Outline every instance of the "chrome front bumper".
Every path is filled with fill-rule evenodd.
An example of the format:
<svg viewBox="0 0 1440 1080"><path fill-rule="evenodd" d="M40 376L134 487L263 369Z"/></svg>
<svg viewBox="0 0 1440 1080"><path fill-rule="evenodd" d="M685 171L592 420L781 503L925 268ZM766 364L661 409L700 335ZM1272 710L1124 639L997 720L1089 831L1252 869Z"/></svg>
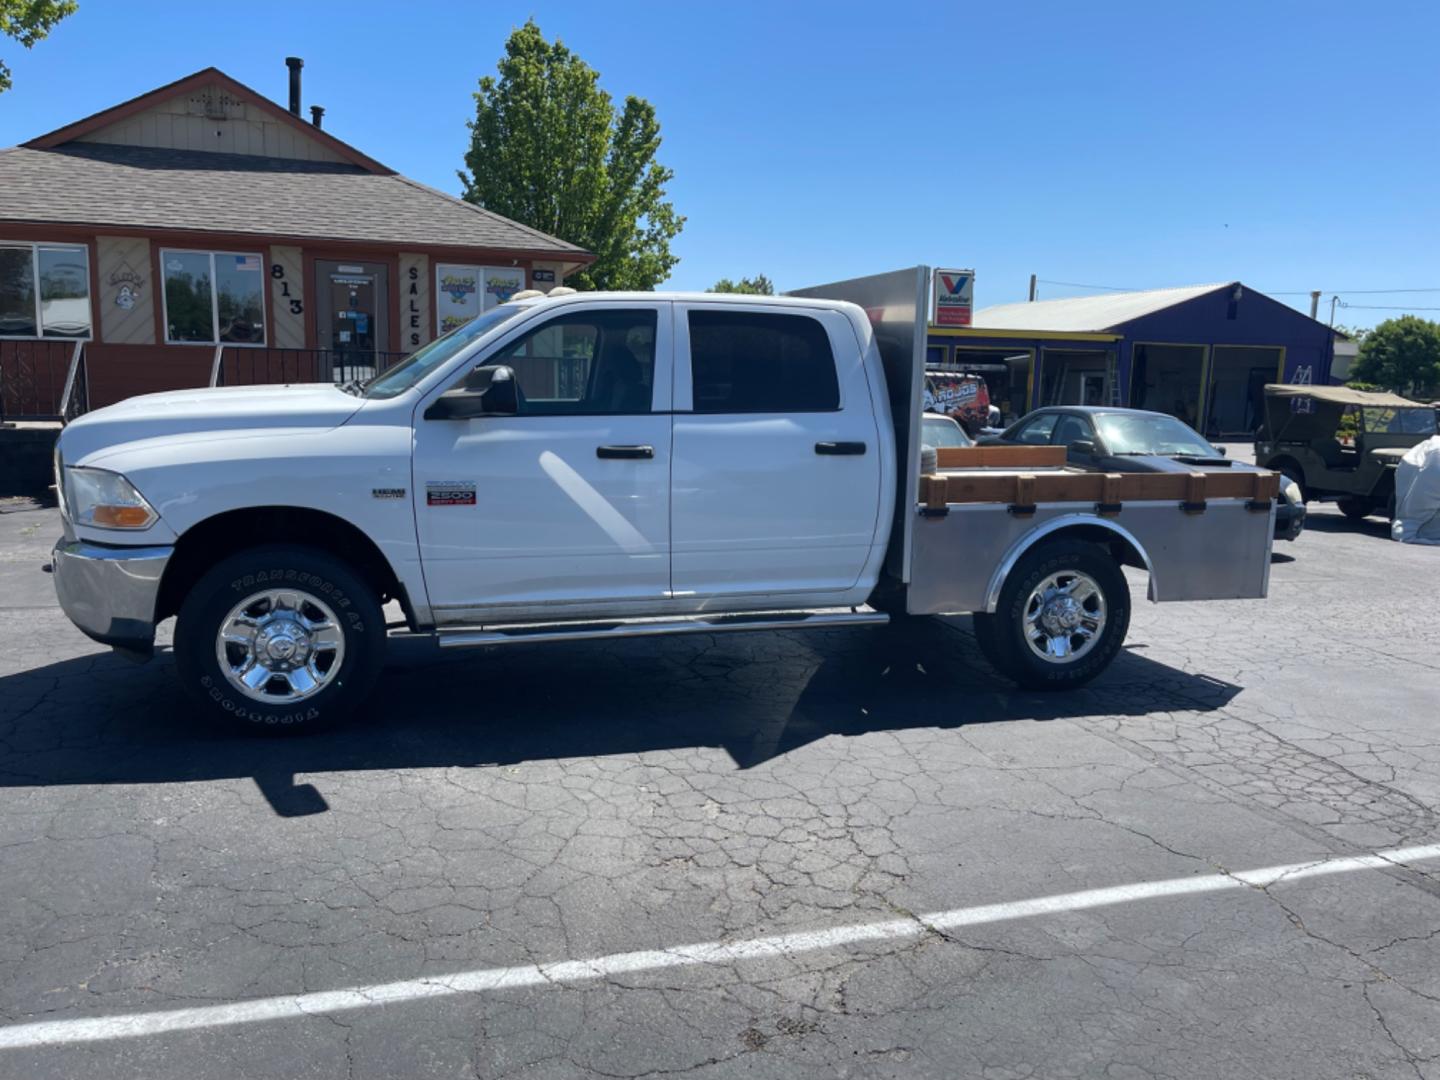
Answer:
<svg viewBox="0 0 1440 1080"><path fill-rule="evenodd" d="M59 604L73 623L93 640L147 658L153 650L156 605L163 573L173 551L173 547L113 547L62 538L53 550L53 573Z"/></svg>

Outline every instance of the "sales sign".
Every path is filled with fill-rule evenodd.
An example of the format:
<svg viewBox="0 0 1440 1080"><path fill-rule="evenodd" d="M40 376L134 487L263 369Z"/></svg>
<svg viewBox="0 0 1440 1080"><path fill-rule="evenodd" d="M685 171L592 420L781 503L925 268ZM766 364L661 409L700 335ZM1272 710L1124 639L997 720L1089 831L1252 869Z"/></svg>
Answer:
<svg viewBox="0 0 1440 1080"><path fill-rule="evenodd" d="M967 327L971 325L973 305L974 272L969 270L936 269L933 275L931 324L936 326Z"/></svg>

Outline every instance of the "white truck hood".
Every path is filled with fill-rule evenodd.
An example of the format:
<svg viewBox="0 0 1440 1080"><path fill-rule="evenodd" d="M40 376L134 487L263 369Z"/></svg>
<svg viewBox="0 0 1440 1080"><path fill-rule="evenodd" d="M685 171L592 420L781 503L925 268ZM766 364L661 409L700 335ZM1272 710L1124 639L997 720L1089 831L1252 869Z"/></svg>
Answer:
<svg viewBox="0 0 1440 1080"><path fill-rule="evenodd" d="M80 464L99 460L105 450L141 441L173 437L190 435L199 438L231 436L241 432L307 429L324 430L341 426L363 406L363 400L329 384L300 384L275 386L216 388L176 391L138 396L84 415L65 428L60 443L67 464Z"/></svg>

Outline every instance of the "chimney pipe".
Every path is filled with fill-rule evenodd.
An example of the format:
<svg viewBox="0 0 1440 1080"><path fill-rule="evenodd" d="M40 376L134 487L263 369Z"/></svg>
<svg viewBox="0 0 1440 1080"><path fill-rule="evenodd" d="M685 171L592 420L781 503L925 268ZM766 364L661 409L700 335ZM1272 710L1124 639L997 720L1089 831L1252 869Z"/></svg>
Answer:
<svg viewBox="0 0 1440 1080"><path fill-rule="evenodd" d="M310 110L312 118L312 125L317 129L322 128L322 121L325 111L324 107L317 105L311 105Z"/></svg>
<svg viewBox="0 0 1440 1080"><path fill-rule="evenodd" d="M289 70L289 112L299 118L301 111L301 70L303 66L303 60L298 57L287 57L285 62Z"/></svg>

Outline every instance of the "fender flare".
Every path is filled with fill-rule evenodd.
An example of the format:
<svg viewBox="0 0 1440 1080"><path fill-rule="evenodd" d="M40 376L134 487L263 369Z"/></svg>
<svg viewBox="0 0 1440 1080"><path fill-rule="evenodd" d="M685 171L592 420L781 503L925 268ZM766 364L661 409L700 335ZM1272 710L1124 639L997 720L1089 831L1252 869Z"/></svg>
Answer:
<svg viewBox="0 0 1440 1080"><path fill-rule="evenodd" d="M1007 578L1020 558L1038 542L1059 532L1077 527L1096 528L1112 533L1136 552L1149 575L1148 597L1153 601L1157 595L1157 578L1152 560L1145 548L1131 532L1114 521L1088 513L1071 513L1053 518L1028 532L1014 542L992 574L986 590L984 612L994 614L998 607L999 595Z"/></svg>

